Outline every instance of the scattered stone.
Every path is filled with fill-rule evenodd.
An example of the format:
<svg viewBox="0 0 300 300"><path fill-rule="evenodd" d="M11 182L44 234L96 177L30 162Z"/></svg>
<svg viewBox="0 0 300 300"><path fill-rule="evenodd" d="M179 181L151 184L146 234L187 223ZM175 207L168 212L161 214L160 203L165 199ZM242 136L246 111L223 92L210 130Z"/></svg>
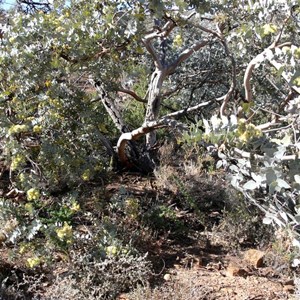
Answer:
<svg viewBox="0 0 300 300"><path fill-rule="evenodd" d="M193 265L195 268L199 268L204 267L203 259L201 258L195 258L195 261Z"/></svg>
<svg viewBox="0 0 300 300"><path fill-rule="evenodd" d="M2 242L6 241L7 237L6 236L3 232L0 232L0 242Z"/></svg>
<svg viewBox="0 0 300 300"><path fill-rule="evenodd" d="M226 275L232 277L241 276L243 277L248 275L248 272L242 267L235 263L231 262L230 262L226 270Z"/></svg>
<svg viewBox="0 0 300 300"><path fill-rule="evenodd" d="M286 279L283 283L283 285L293 285L294 286L295 285L294 280L295 279L288 278L290 279Z"/></svg>
<svg viewBox="0 0 300 300"><path fill-rule="evenodd" d="M261 251L254 249L248 249L244 254L244 259L253 266L257 268L259 268L263 266L263 262L265 254L263 251Z"/></svg>
<svg viewBox="0 0 300 300"><path fill-rule="evenodd" d="M227 268L227 270L226 275L229 276L233 277L240 276L245 276L249 273L246 270L237 264L230 262Z"/></svg>
<svg viewBox="0 0 300 300"><path fill-rule="evenodd" d="M171 279L171 275L167 273L167 274L164 275L164 280L166 281L170 281Z"/></svg>
<svg viewBox="0 0 300 300"><path fill-rule="evenodd" d="M222 269L222 263L220 262L210 262L206 265L206 269L212 271L218 271Z"/></svg>
<svg viewBox="0 0 300 300"><path fill-rule="evenodd" d="M283 288L283 290L287 292L292 293L295 291L295 287L292 285L285 285Z"/></svg>
<svg viewBox="0 0 300 300"><path fill-rule="evenodd" d="M117 298L117 300L129 300L129 298L124 294L120 294Z"/></svg>

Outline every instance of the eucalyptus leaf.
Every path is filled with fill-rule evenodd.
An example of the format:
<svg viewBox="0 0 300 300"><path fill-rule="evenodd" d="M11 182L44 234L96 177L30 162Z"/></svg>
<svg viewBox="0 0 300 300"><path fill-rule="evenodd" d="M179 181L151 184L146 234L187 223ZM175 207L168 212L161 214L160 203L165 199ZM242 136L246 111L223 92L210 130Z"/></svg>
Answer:
<svg viewBox="0 0 300 300"><path fill-rule="evenodd" d="M289 189L290 187L290 186L287 182L282 179L278 178L277 181L278 186L282 188Z"/></svg>
<svg viewBox="0 0 300 300"><path fill-rule="evenodd" d="M212 126L213 130L215 130L220 127L221 121L222 123L221 119L220 119L215 115L214 114L211 118L211 121L210 119Z"/></svg>
<svg viewBox="0 0 300 300"><path fill-rule="evenodd" d="M277 178L276 174L274 170L270 168L268 168L266 172L266 180L268 185L277 180Z"/></svg>
<svg viewBox="0 0 300 300"><path fill-rule="evenodd" d="M230 165L229 169L232 171L237 173L238 171L239 173L239 168L235 165Z"/></svg>
<svg viewBox="0 0 300 300"><path fill-rule="evenodd" d="M294 180L295 178L296 183L300 184L300 175L296 174L295 176L294 174Z"/></svg>
<svg viewBox="0 0 300 300"><path fill-rule="evenodd" d="M253 180L250 180L244 184L243 187L244 189L249 190L253 190L257 188L258 187L257 183Z"/></svg>
<svg viewBox="0 0 300 300"><path fill-rule="evenodd" d="M234 115L230 115L230 121L231 125L237 125L238 121L237 123L237 117Z"/></svg>
<svg viewBox="0 0 300 300"><path fill-rule="evenodd" d="M281 160L285 154L286 150L286 149L285 147L281 147L274 153L274 157L278 160Z"/></svg>
<svg viewBox="0 0 300 300"><path fill-rule="evenodd" d="M251 175L251 176L255 181L258 185L260 185L264 179L264 177L258 174L256 174L252 172Z"/></svg>
<svg viewBox="0 0 300 300"><path fill-rule="evenodd" d="M272 224L273 220L269 217L264 217L263 220L263 224L269 225Z"/></svg>
<svg viewBox="0 0 300 300"><path fill-rule="evenodd" d="M280 211L279 213L283 220L287 223L288 223L288 219L287 215L284 211Z"/></svg>
<svg viewBox="0 0 300 300"><path fill-rule="evenodd" d="M216 169L218 169L222 167L223 165L223 161L221 160L219 160L216 165Z"/></svg>

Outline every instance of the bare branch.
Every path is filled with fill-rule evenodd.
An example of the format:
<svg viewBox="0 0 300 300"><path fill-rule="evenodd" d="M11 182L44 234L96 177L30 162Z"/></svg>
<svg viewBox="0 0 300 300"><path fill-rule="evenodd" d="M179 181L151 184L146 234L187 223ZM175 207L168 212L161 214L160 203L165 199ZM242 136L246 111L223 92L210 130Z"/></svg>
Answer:
<svg viewBox="0 0 300 300"><path fill-rule="evenodd" d="M245 72L244 77L245 97L246 101L251 102L252 102L252 93L250 81L252 76L252 73L256 65L262 62L263 61L267 58L267 52L276 48L291 47L293 43L287 42L280 44L279 44L281 36L282 36L284 25L280 32L275 39L273 43L262 52L252 59L248 65ZM269 62L278 70L282 65L274 60L269 58ZM300 94L300 89L296 86L292 86L293 90ZM289 80L286 74L282 73L282 75L281 75L285 80L289 82Z"/></svg>
<svg viewBox="0 0 300 300"><path fill-rule="evenodd" d="M94 82L94 80L90 79L92 83L94 83L96 89L98 93L98 98L95 98L101 100L102 103L115 125L118 129L120 132L124 132L128 129L127 128L123 119L121 116L119 108L116 105L109 95L102 86L100 82Z"/></svg>
<svg viewBox="0 0 300 300"><path fill-rule="evenodd" d="M187 21L193 17L193 16L197 15L197 14L196 10L192 10L189 14L185 16L183 15L182 14L181 18L183 21Z"/></svg>
<svg viewBox="0 0 300 300"><path fill-rule="evenodd" d="M147 103L147 100L140 97L133 91L131 90L125 89L121 87L119 89L118 87L118 92L121 92L129 95L139 102L146 103Z"/></svg>
<svg viewBox="0 0 300 300"><path fill-rule="evenodd" d="M144 39L143 42L148 52L149 52L153 59L155 67L158 69L162 69L162 67L163 67L158 55L155 50L152 44L151 45L151 41L149 40Z"/></svg>
<svg viewBox="0 0 300 300"><path fill-rule="evenodd" d="M280 111L284 110L285 106L289 104L287 103L291 102L289 101L293 99L294 93L291 89L288 94L284 100L280 105L279 110L280 108Z"/></svg>
<svg viewBox="0 0 300 300"><path fill-rule="evenodd" d="M167 73L168 75L173 73L178 66L180 64L186 60L194 53L205 46L209 43L209 40L206 40L196 43L182 52L179 56L168 68Z"/></svg>
<svg viewBox="0 0 300 300"><path fill-rule="evenodd" d="M125 150L128 141L136 140L140 138L142 136L158 128L163 126L159 124L157 124L157 121L153 121L155 122L151 122L150 127L147 127L143 126L139 128L127 133L123 133L120 137L117 144L117 150L118 156L120 160L124 165L129 166L130 166L130 162Z"/></svg>
<svg viewBox="0 0 300 300"><path fill-rule="evenodd" d="M266 52L271 48L269 46L268 48L263 51L263 52L259 54L251 60L246 69L244 76L244 80L245 96L245 100L248 102L252 102L253 95L252 92L251 85L250 81L252 76L252 73L256 65L264 60L266 56Z"/></svg>
<svg viewBox="0 0 300 300"><path fill-rule="evenodd" d="M221 39L221 37L219 33L218 32L203 26L199 24L196 25L196 26L203 31L215 36Z"/></svg>
<svg viewBox="0 0 300 300"><path fill-rule="evenodd" d="M270 64L277 70L279 70L282 66L282 64L277 62L273 59L272 59L268 61L270 62ZM290 79L291 75L290 77L286 72L282 72L281 75L284 80L289 84L290 84L290 81L291 77ZM291 85L291 89L295 92L300 95L300 87L299 87L295 85Z"/></svg>
<svg viewBox="0 0 300 300"><path fill-rule="evenodd" d="M180 116L185 114L199 109L205 106L207 106L213 102L211 101L207 101L186 109L180 110L166 115L162 118L173 118L180 117Z"/></svg>
<svg viewBox="0 0 300 300"><path fill-rule="evenodd" d="M163 38L168 36L174 28L176 25L176 23L171 19L169 19L163 27L156 30L156 32L153 32L149 34L145 37L145 39L150 41L155 38Z"/></svg>
<svg viewBox="0 0 300 300"><path fill-rule="evenodd" d="M203 31L208 33L218 38L221 42L224 47L226 55L230 58L232 66L232 82L230 88L226 94L226 95L221 98L223 102L220 109L220 115L224 117L225 111L225 109L235 89L236 85L236 62L233 55L231 54L226 40L222 32L218 26L218 31L213 30L203 26L199 24L199 25L196 26Z"/></svg>

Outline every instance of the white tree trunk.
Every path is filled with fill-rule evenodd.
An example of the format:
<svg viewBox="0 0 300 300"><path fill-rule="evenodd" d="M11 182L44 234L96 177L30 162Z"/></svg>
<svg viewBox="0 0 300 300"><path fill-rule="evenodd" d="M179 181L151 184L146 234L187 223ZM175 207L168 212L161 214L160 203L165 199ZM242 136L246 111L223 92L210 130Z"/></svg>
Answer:
<svg viewBox="0 0 300 300"><path fill-rule="evenodd" d="M158 117L161 104L161 91L163 83L164 80L166 76L166 72L164 70L156 69L154 73L152 74L151 81L149 87L149 91L147 107L146 113L144 121L144 124L157 120ZM149 150L156 142L156 133L157 132L153 131L146 135L146 146Z"/></svg>

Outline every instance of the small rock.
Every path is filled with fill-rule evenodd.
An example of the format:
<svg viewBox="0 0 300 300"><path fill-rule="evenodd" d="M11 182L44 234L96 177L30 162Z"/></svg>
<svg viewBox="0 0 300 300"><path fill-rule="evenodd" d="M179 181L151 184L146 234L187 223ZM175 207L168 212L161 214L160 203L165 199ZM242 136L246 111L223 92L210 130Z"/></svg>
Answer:
<svg viewBox="0 0 300 300"><path fill-rule="evenodd" d="M234 277L239 276L243 276L247 275L247 271L238 265L234 263L230 262L227 268L227 270L226 275L229 276Z"/></svg>
<svg viewBox="0 0 300 300"><path fill-rule="evenodd" d="M167 274L164 275L164 280L166 281L170 281L171 279L171 275L167 273Z"/></svg>
<svg viewBox="0 0 300 300"><path fill-rule="evenodd" d="M3 232L0 232L0 242L2 242L6 241L7 237L6 236Z"/></svg>
<svg viewBox="0 0 300 300"><path fill-rule="evenodd" d="M295 291L295 287L292 285L285 285L283 288L284 291L292 293Z"/></svg>
<svg viewBox="0 0 300 300"><path fill-rule="evenodd" d="M244 259L249 263L255 267L258 268L263 266L263 262L265 254L263 251L261 251L254 249L248 249L244 254Z"/></svg>
<svg viewBox="0 0 300 300"><path fill-rule="evenodd" d="M295 285L294 280L295 279L289 279L291 278L287 279L282 283L285 285L289 285L294 286Z"/></svg>
<svg viewBox="0 0 300 300"><path fill-rule="evenodd" d="M204 266L203 261L203 259L201 258L195 258L194 267L196 268L200 268Z"/></svg>
<svg viewBox="0 0 300 300"><path fill-rule="evenodd" d="M129 298L124 294L120 294L117 298L117 300L129 300Z"/></svg>

